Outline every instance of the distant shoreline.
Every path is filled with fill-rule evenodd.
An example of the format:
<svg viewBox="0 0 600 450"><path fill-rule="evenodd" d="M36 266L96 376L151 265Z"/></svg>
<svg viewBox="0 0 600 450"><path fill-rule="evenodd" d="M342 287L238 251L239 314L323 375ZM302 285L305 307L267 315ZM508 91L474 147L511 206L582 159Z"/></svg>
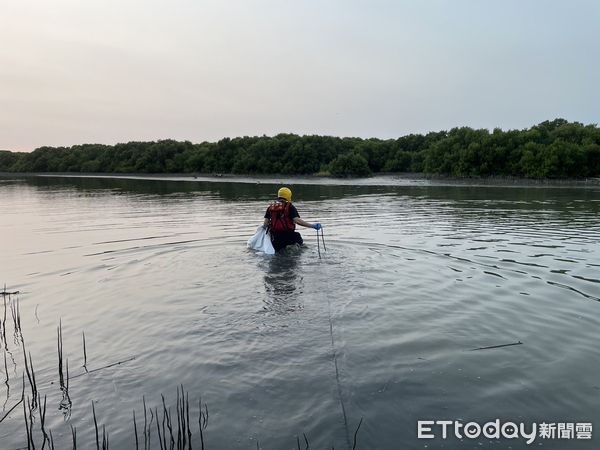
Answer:
<svg viewBox="0 0 600 450"><path fill-rule="evenodd" d="M562 119L542 122L526 130L476 129L464 127L423 134L412 134L393 139L387 139L285 134L273 136L245 136L195 144L188 141L164 140L144 142L134 141L112 145L84 144L67 147L41 147L29 153L0 152L0 170L15 173L50 173L189 174L228 174L280 176L272 174L318 175L331 175L335 177L358 177L394 173L418 173L426 179L454 179L501 180L526 180L525 184L532 185L531 180L567 180L583 180L600 177L600 128Z"/></svg>
<svg viewBox="0 0 600 450"><path fill-rule="evenodd" d="M68 172L24 172L20 173L6 172L0 172L0 178L40 177L49 178L89 178L130 179L166 181L187 181L222 182L268 184L286 184L294 185L311 184L346 185L355 185L424 186L457 186L522 187L557 187L564 188L600 186L600 177L595 177L576 179L532 179L516 177L499 176L479 177L457 177L434 174L412 173L382 173L367 177L336 177L329 175L287 175L283 174L263 175L218 174L196 173L174 173L170 174L162 173L151 174L133 173L90 173Z"/></svg>

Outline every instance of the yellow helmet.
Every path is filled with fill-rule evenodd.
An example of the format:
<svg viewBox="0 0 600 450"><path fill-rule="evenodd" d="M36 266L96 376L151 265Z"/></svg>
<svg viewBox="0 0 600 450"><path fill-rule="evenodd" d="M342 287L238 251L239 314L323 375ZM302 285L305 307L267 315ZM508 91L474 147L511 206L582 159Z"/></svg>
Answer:
<svg viewBox="0 0 600 450"><path fill-rule="evenodd" d="M279 189L277 195L279 198L283 198L289 202L291 202L292 198L292 192L289 188L285 187L283 187Z"/></svg>

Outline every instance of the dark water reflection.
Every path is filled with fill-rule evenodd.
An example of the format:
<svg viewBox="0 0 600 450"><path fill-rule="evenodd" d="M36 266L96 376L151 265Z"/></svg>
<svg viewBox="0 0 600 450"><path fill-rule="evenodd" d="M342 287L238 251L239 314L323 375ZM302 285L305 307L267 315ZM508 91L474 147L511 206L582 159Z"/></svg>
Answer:
<svg viewBox="0 0 600 450"><path fill-rule="evenodd" d="M152 408L161 406L161 392L173 408L176 388L181 382L195 399L201 395L211 411L206 437L209 449L261 448L268 449L296 448L296 437L306 433L312 448L346 448L362 416L358 448L394 449L441 448L532 448L518 440L416 440L416 423L418 419L543 421L600 423L599 349L600 309L600 190L596 187L507 187L443 185L422 181L371 181L371 185L295 179L290 183L302 218L323 222L328 251L319 260L314 233L302 229L306 246L274 257L260 257L245 248L278 184L277 180L246 180L230 182L38 177L0 180L2 254L0 273L9 290L20 290L22 325L42 394L48 396L47 424L62 448L70 448L70 425L76 426L81 449L95 446L91 401L110 433L111 448L134 448L131 410L140 417L142 395ZM8 383L0 386L0 399L6 412L20 397L23 365L18 346L7 340ZM66 421L58 410L63 395L57 383L56 326L62 318L65 355L69 358L71 411ZM0 423L0 449L26 447L22 410ZM591 441L535 441L550 449L597 449L597 436ZM135 356L133 361L84 375L82 332L86 334L88 366L92 369ZM519 341L522 345L474 352L470 349Z"/></svg>
<svg viewBox="0 0 600 450"><path fill-rule="evenodd" d="M264 276L265 292L267 295L265 298L265 310L284 314L288 312L297 310L302 308L301 297L304 291L304 279L299 275L298 266L301 261L297 249L288 249L269 259L267 271Z"/></svg>

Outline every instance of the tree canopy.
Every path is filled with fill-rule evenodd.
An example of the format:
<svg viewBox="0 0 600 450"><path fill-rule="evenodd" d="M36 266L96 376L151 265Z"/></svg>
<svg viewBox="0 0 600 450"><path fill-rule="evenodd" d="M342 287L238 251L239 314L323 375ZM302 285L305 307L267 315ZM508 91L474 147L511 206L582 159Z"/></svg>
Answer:
<svg viewBox="0 0 600 450"><path fill-rule="evenodd" d="M575 178L600 176L600 129L596 126L556 119L543 122L525 130L475 129L464 127L425 134L414 134L386 140L309 135L281 134L274 136L226 138L213 143L207 142L196 144L186 141L163 140L154 142L130 142L113 145L87 144L68 147L41 147L29 153L21 152L0 151L0 171L11 172L145 173L188 173L283 174L298 175L326 173L336 176L366 176L373 173L392 172L419 172L464 177L493 176L513 176L531 178Z"/></svg>

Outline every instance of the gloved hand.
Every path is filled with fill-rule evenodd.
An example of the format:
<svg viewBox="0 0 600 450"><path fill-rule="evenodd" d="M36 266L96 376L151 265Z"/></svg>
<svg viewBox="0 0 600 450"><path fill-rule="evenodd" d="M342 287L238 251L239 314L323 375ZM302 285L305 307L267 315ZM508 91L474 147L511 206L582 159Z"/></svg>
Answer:
<svg viewBox="0 0 600 450"><path fill-rule="evenodd" d="M316 223L312 225L313 228L318 231L318 229L319 231L322 227L320 223Z"/></svg>

